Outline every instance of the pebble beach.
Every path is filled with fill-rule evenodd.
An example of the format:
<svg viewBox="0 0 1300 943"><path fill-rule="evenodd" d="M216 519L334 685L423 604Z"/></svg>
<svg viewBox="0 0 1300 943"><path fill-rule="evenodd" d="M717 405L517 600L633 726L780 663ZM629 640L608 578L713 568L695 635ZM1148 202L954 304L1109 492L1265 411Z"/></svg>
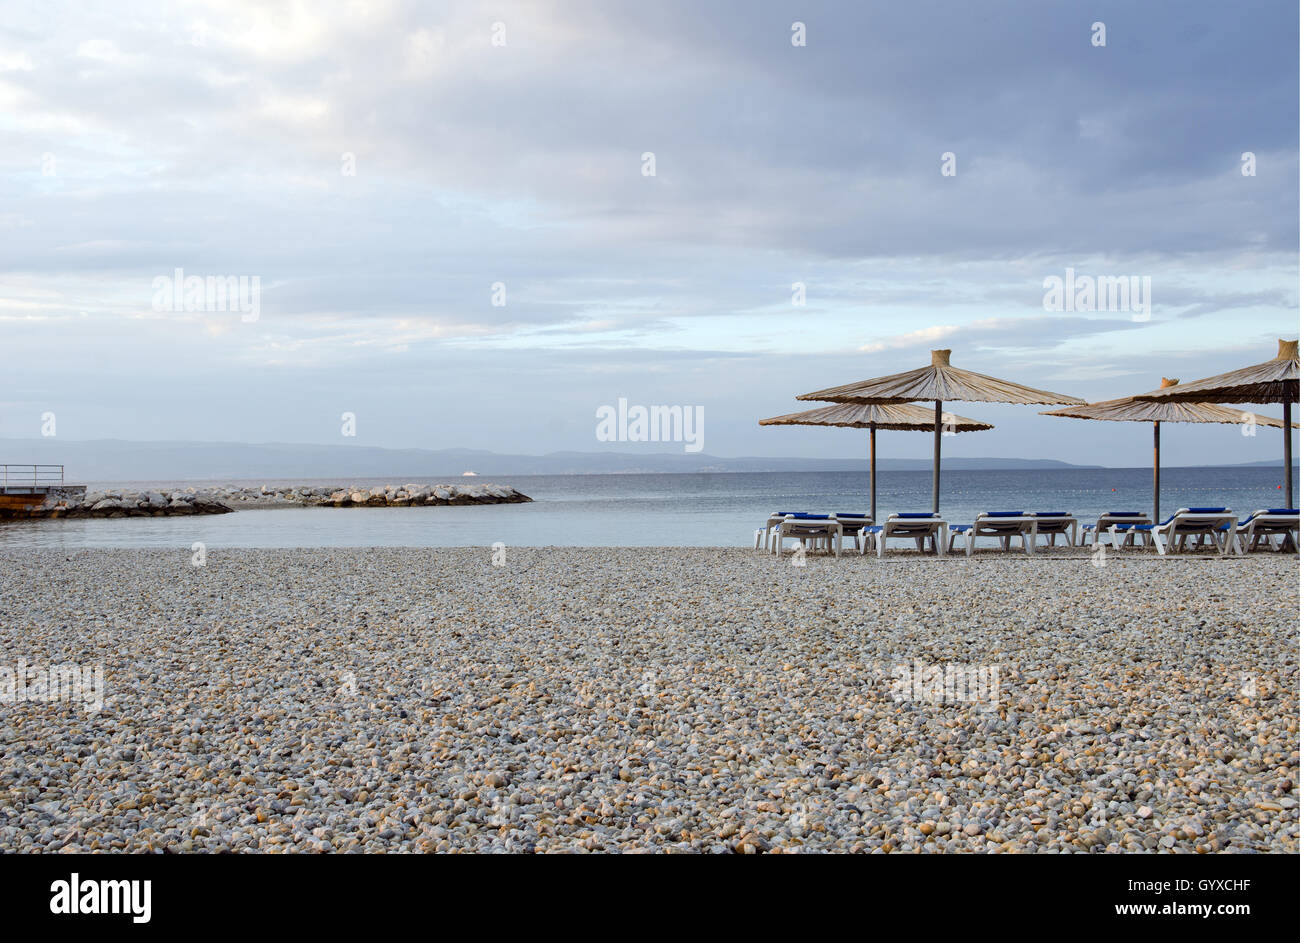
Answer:
<svg viewBox="0 0 1300 943"><path fill-rule="evenodd" d="M189 549L0 551L0 636L6 664L102 666L103 704L9 696L0 707L0 851L460 852L1297 852L1300 848L1297 629L1297 555L1265 552L1241 559L1118 552L1098 568L1081 549L934 559L893 551L888 558L808 556L803 567L748 550L668 548L208 550L200 567ZM897 683L914 666L955 666L995 682L972 701Z"/></svg>

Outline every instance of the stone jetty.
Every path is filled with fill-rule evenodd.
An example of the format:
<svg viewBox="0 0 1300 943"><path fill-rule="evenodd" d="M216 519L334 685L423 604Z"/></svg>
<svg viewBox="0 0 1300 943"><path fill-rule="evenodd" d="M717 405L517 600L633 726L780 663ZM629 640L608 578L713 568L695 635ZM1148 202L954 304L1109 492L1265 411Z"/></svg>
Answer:
<svg viewBox="0 0 1300 943"><path fill-rule="evenodd" d="M299 507L393 507L522 503L532 499L509 486L485 483L463 484L410 484L373 486L306 486L214 487L133 491L122 489L89 490L62 487L31 507L0 509L0 518L62 518L159 516L227 513L234 510Z"/></svg>

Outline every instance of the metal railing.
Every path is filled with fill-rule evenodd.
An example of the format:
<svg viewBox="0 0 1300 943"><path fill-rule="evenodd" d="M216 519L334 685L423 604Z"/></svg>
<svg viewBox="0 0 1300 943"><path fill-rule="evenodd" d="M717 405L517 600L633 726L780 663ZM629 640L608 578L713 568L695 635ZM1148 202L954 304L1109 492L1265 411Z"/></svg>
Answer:
<svg viewBox="0 0 1300 943"><path fill-rule="evenodd" d="M23 490L46 489L62 486L64 482L64 465L36 465L0 464L0 490L7 491L13 489Z"/></svg>

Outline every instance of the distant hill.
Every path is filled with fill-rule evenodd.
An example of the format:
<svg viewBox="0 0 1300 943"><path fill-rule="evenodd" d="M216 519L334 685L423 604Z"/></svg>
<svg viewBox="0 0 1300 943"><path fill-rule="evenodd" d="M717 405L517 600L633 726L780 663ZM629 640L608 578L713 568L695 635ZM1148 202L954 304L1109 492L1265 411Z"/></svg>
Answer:
<svg viewBox="0 0 1300 943"><path fill-rule="evenodd" d="M67 481L80 482L324 478L451 478L471 469L481 476L646 473L862 471L866 458L832 459L785 457L720 457L707 454L561 451L542 455L515 455L468 449L390 449L362 446L267 443L143 442L120 440L0 439L0 462L63 464ZM1039 459L945 457L944 466L947 470L1089 468L1102 467ZM930 469L930 459L881 459L876 464L881 471Z"/></svg>

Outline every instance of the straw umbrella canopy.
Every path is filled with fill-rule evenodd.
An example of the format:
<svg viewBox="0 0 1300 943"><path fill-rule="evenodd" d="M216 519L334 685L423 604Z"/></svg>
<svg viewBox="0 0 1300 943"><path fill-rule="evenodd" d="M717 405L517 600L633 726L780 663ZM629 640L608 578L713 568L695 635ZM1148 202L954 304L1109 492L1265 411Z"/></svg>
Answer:
<svg viewBox="0 0 1300 943"><path fill-rule="evenodd" d="M933 420L927 409L908 403L892 404L838 404L760 420L759 425L809 425L869 429L869 466L870 512L872 519L876 519L876 430L883 429L914 431L929 431ZM949 414L946 418L945 427L955 432L980 431L994 428L991 424Z"/></svg>
<svg viewBox="0 0 1300 943"><path fill-rule="evenodd" d="M1144 400L1138 397L1127 397L1081 406L1042 412L1043 415L1095 420L1149 422L1153 424L1154 461L1153 466L1153 522L1160 519L1160 428L1162 422L1238 424L1250 417L1255 424L1282 429L1283 421L1208 403L1176 400ZM1176 379L1162 378L1161 389L1172 389L1180 382Z"/></svg>
<svg viewBox="0 0 1300 943"><path fill-rule="evenodd" d="M1292 479L1291 403L1300 401L1300 341L1278 339L1278 355L1271 360L1179 386L1175 389L1165 389L1139 395L1142 400L1192 400L1209 403L1281 403L1283 407L1284 478L1287 507L1295 507Z"/></svg>
<svg viewBox="0 0 1300 943"><path fill-rule="evenodd" d="M800 395L796 399L839 403L872 404L904 403L914 401L933 401L934 460L932 486L932 510L937 513L939 509L941 446L943 427L943 401L992 402L1032 405L1083 405L1085 401L1076 397L1035 389L1012 382L954 367L950 363L951 349L931 350L931 365L914 370Z"/></svg>

